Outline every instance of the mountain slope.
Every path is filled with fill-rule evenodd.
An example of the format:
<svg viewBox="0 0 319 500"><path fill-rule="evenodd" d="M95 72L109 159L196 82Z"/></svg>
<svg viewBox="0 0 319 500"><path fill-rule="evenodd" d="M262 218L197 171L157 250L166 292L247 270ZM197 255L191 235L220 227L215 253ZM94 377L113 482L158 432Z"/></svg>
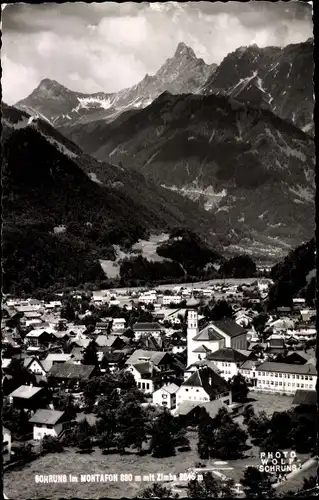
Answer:
<svg viewBox="0 0 319 500"><path fill-rule="evenodd" d="M260 48L256 45L240 48L226 56L214 73L210 75L202 90L204 94L224 94L229 95L237 99L268 108L282 118L290 121L308 133L314 133L313 109L314 105L314 92L313 79L314 71L313 38L303 43L291 44L283 48L275 47Z"/></svg>
<svg viewBox="0 0 319 500"><path fill-rule="evenodd" d="M196 93L216 68L215 64L207 65L202 59L198 59L193 50L180 42L173 57L167 60L154 76L146 74L143 80L130 88L124 89L116 93L107 93L85 94L72 91L55 81L47 79L41 81L38 87L26 98L17 103L16 107L31 112L39 112L57 126L67 125L75 123L86 123L100 119L111 121L127 110L137 110L145 107L166 90L174 94L187 93Z"/></svg>
<svg viewBox="0 0 319 500"><path fill-rule="evenodd" d="M97 260L114 257L113 243L128 247L140 238L147 238L150 231L161 231L178 226L188 227L197 225L199 231L208 226L204 215L195 204L177 196L170 202L170 193L149 183L139 174L125 172L111 165L102 164L83 154L80 148L64 137L47 123L9 106L2 105L3 143L3 163L2 178L3 192L4 286L5 290L19 290L19 286L26 290L69 282L73 287L84 281L99 280L105 278ZM103 182L96 176L99 168L103 174ZM188 221L188 213L193 215L192 221ZM135 195L140 189L140 197Z"/></svg>
<svg viewBox="0 0 319 500"><path fill-rule="evenodd" d="M158 184L200 200L204 203L216 220L216 232L220 235L233 234L235 244L246 238L262 242L268 253L267 243L279 247L285 252L288 246L295 246L312 235L314 219L314 144L310 137L293 125L282 120L269 111L252 107L223 96L209 96L191 95L173 96L166 92L145 109L111 124L96 123L86 127L75 127L70 131L70 137L99 159L105 161L110 160L127 168L134 168Z"/></svg>

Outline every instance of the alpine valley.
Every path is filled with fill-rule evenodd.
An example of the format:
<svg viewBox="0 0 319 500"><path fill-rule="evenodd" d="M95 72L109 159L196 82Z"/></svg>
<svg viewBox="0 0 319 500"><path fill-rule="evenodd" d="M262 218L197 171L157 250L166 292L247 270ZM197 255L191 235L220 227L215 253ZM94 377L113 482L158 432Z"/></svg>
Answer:
<svg viewBox="0 0 319 500"><path fill-rule="evenodd" d="M6 113L21 113L18 123L34 120L26 128L11 127L6 146L7 155L16 155L17 134L28 135L28 147L19 148L20 154L30 153L30 167L35 168L30 149L35 156L40 143L46 148L55 148L56 162L47 166L46 179L50 175L50 196L58 197L58 191L63 193L64 206L71 190L75 206L81 203L90 211L94 209L110 220L125 220L125 226L132 223L130 233L139 225L141 238L151 231L162 231L165 225L198 230L227 254L249 253L256 259L278 260L292 248L310 239L314 230L314 160L315 154L313 136L313 40L284 47L241 47L224 58L220 65L208 64L196 57L193 49L180 42L173 57L165 61L155 75L146 75L139 84L115 93L84 94L70 90L54 80L46 79L26 98L16 104L15 108L6 108ZM33 200L26 203L30 208L41 199L49 212L52 208L46 196L39 197L40 185ZM64 178L58 167L61 156L72 172ZM52 215L54 226L66 224L54 208ZM30 212L20 210L25 220ZM10 193L11 201L19 195ZM56 148L52 141L63 145Z"/></svg>

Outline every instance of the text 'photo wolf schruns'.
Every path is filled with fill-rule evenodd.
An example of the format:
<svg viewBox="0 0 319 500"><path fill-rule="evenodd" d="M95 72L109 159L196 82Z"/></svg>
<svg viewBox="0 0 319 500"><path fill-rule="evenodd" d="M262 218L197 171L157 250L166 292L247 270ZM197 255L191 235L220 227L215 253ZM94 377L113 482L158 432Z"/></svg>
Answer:
<svg viewBox="0 0 319 500"><path fill-rule="evenodd" d="M314 69L313 15L311 1L189 2L5 4L2 8L2 268L3 272L1 337L4 498L12 500L78 498L276 498L317 495L317 418L315 182Z"/></svg>

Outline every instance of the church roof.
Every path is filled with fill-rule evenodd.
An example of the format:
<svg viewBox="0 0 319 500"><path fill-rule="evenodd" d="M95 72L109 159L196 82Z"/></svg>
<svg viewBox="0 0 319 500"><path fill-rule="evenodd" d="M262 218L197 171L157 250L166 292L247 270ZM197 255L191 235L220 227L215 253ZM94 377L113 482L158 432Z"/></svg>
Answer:
<svg viewBox="0 0 319 500"><path fill-rule="evenodd" d="M234 362L236 363L246 361L246 360L248 356L247 356L243 354L238 351L231 348L222 348L212 353L208 354L208 359L216 361L223 361Z"/></svg>
<svg viewBox="0 0 319 500"><path fill-rule="evenodd" d="M223 320L213 321L211 325L216 327L228 336L232 338L246 333L246 330L239 325L234 321L230 319L225 319Z"/></svg>
<svg viewBox="0 0 319 500"><path fill-rule="evenodd" d="M209 326L207 326L193 338L193 340L198 341L215 341L222 340L224 337Z"/></svg>

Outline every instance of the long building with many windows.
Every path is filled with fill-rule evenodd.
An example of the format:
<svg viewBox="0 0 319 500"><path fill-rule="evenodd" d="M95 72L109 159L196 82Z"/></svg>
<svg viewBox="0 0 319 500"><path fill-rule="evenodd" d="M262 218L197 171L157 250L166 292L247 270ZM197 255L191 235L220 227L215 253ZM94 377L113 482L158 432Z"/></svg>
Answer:
<svg viewBox="0 0 319 500"><path fill-rule="evenodd" d="M305 364L301 365L295 364L282 363L267 361L257 365L255 362L248 360L240 367L239 371L247 380L252 386L254 390L293 394L298 390L315 390L317 378L317 371L315 366L311 364Z"/></svg>

